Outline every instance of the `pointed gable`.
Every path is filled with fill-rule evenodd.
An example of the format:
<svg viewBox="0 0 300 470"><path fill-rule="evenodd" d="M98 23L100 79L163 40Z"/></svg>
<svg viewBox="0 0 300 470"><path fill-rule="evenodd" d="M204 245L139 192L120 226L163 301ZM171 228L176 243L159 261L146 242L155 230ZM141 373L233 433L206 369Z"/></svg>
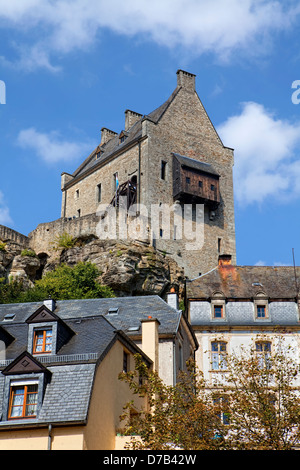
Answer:
<svg viewBox="0 0 300 470"><path fill-rule="evenodd" d="M25 351L20 355L2 371L2 375L15 375L22 374L41 373L45 373L50 374L50 371L46 368L30 354L26 351Z"/></svg>
<svg viewBox="0 0 300 470"><path fill-rule="evenodd" d="M43 305L37 309L26 321L28 323L34 323L58 321L60 320L58 316L56 315L44 305Z"/></svg>

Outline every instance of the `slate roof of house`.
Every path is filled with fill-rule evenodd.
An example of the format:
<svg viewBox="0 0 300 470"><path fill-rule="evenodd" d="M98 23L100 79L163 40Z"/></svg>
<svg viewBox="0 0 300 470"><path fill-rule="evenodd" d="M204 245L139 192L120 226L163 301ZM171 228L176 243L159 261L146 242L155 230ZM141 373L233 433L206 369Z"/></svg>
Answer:
<svg viewBox="0 0 300 470"><path fill-rule="evenodd" d="M167 100L160 106L148 114L142 117L129 129L125 133L127 137L124 142L120 143L119 140L119 134L112 138L106 143L100 147L99 145L85 160L76 170L73 174L74 178L79 178L88 171L102 164L109 159L116 153L126 148L134 142L139 140L142 136L142 122L144 119L148 119L156 123L159 121L177 94L181 87L176 86L176 88ZM103 152L100 158L96 159L96 155L100 148Z"/></svg>
<svg viewBox="0 0 300 470"><path fill-rule="evenodd" d="M191 299L208 299L212 297L215 292L222 292L226 298L239 299L251 299L260 292L264 292L269 299L295 299L299 293L300 281L300 267L286 266L273 267L261 266L240 266L226 265L224 266L218 266L209 272L193 280L187 282L187 297ZM298 285L296 288L296 281Z"/></svg>
<svg viewBox="0 0 300 470"><path fill-rule="evenodd" d="M190 301L190 322L193 327L257 327L300 327L299 316L299 310L297 302L297 292L294 268L290 267L239 266L219 266L208 273L187 283L187 297ZM224 295L225 301L225 312L222 318L213 318L211 311L211 300L219 295ZM262 299L268 301L268 314L263 318L258 318L255 313L254 300ZM300 268L296 267L296 276L300 280Z"/></svg>
<svg viewBox="0 0 300 470"><path fill-rule="evenodd" d="M24 425L27 421L32 424L43 424L47 422L84 422L87 418L88 408L96 365L106 354L117 338L124 342L128 348L135 352L141 351L130 339L130 335L138 333L135 327L131 332L131 326L140 328L142 319L147 319L149 315L159 319L160 323L159 330L161 334L173 334L177 332L182 313L172 308L158 296L119 298L57 301L54 313L73 333L69 340L60 348L57 354L40 356L38 360L52 375L51 382L47 385L42 407L37 419L21 420L20 425ZM3 331L10 335L13 340L6 348L6 361L0 361L0 371L2 371L27 349L29 324L25 321L34 314L43 303L38 302L19 304L0 304L0 338ZM0 372L0 390L3 391L5 376ZM4 421L0 420L0 427L13 425L11 421ZM3 393L0 393L0 414L2 407ZM9 320L4 319L9 314ZM19 424L14 421L14 425Z"/></svg>

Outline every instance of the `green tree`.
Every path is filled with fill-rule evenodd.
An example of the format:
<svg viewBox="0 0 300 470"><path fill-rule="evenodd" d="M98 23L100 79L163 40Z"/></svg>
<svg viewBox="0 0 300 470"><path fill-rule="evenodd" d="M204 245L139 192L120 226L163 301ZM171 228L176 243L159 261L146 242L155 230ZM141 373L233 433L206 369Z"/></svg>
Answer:
<svg viewBox="0 0 300 470"><path fill-rule="evenodd" d="M81 262L73 267L65 265L60 265L54 270L49 272L41 279L35 282L34 288L24 289L22 282L14 281L7 284L4 282L0 283L0 303L8 303L40 301L50 297L56 300L79 299L110 297L114 297L114 292L108 287L98 283L99 271L95 264Z"/></svg>

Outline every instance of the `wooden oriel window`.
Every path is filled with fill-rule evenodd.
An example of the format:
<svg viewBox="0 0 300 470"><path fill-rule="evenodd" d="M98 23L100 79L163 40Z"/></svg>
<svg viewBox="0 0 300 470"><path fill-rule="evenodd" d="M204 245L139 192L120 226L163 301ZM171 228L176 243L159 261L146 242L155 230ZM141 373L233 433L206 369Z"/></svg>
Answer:
<svg viewBox="0 0 300 470"><path fill-rule="evenodd" d="M48 329L39 330L35 330L34 332L33 349L33 353L36 354L43 354L47 353L47 354L52 352L52 328L46 328Z"/></svg>
<svg viewBox="0 0 300 470"><path fill-rule="evenodd" d="M12 386L10 390L10 398L8 419L31 418L36 417L37 406L38 388L38 384L28 384L26 385Z"/></svg>

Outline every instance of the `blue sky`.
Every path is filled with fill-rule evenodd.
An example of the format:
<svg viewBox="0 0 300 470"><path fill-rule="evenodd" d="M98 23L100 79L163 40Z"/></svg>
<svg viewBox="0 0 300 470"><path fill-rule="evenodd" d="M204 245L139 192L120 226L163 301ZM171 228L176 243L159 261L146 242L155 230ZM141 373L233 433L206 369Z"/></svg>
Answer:
<svg viewBox="0 0 300 470"><path fill-rule="evenodd" d="M124 111L128 108L146 115L165 101L176 87L176 71L180 68L196 74L196 89L224 144L235 149L235 164L234 171L237 262L242 265L288 265L292 263L292 251L294 247L296 263L300 265L300 103L300 81L300 1L246 0L126 0L88 0L0 0L0 79L6 88L6 103L0 90L0 224L7 225L26 235L39 224L59 218L61 202L60 176L63 171L72 173L99 142L101 126L120 132L124 126Z"/></svg>

